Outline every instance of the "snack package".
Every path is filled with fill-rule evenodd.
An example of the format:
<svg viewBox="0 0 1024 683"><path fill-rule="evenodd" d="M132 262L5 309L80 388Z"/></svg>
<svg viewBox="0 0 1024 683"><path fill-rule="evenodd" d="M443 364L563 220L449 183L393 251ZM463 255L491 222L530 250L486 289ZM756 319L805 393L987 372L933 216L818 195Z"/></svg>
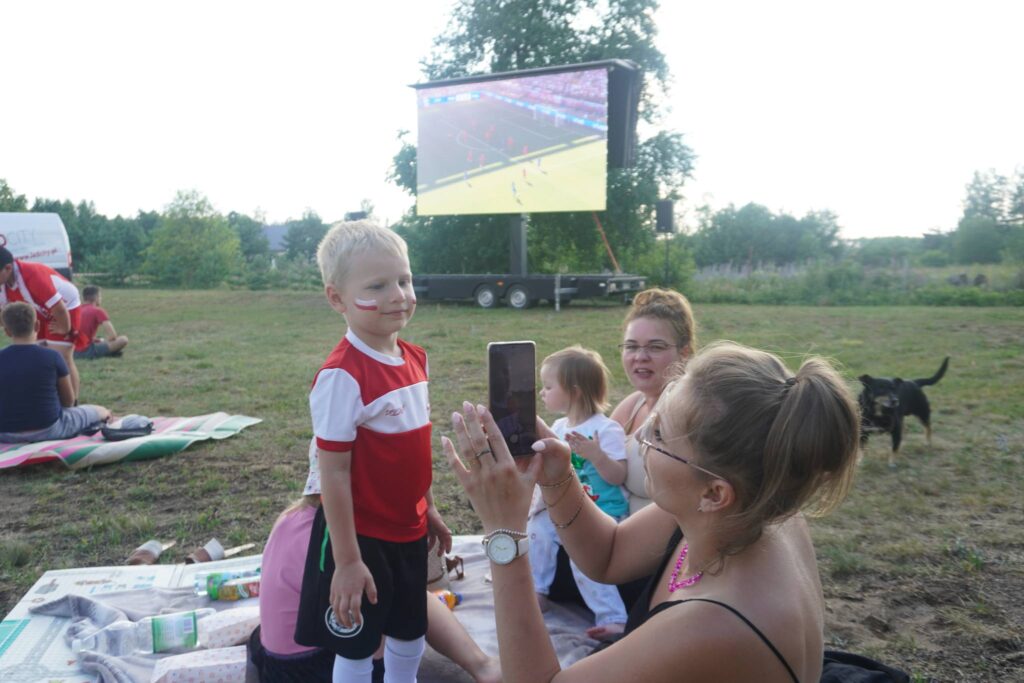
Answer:
<svg viewBox="0 0 1024 683"><path fill-rule="evenodd" d="M241 646L208 650L200 650L163 658L156 662L150 683L213 683L221 681L246 681L247 656L246 647Z"/></svg>
<svg viewBox="0 0 1024 683"><path fill-rule="evenodd" d="M259 624L259 605L255 605L222 610L211 616L204 618L201 622L201 630L202 646L209 649L229 647L247 642L251 634Z"/></svg>

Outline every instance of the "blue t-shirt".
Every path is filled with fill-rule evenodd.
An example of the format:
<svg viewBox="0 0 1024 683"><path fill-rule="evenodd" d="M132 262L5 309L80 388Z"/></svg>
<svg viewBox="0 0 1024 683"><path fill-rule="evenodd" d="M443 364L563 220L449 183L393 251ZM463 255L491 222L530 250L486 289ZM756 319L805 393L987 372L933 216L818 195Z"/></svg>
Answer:
<svg viewBox="0 0 1024 683"><path fill-rule="evenodd" d="M57 387L58 378L68 375L67 365L59 353L51 349L31 344L14 344L0 350L0 432L21 432L47 428L58 420L62 410Z"/></svg>

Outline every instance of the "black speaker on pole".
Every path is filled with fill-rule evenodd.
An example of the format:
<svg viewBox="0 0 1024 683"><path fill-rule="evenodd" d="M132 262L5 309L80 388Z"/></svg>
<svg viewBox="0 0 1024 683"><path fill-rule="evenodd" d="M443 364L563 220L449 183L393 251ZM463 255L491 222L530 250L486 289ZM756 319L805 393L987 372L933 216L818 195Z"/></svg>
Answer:
<svg viewBox="0 0 1024 683"><path fill-rule="evenodd" d="M671 200L659 200L656 204L656 231L662 233L674 233L674 202Z"/></svg>

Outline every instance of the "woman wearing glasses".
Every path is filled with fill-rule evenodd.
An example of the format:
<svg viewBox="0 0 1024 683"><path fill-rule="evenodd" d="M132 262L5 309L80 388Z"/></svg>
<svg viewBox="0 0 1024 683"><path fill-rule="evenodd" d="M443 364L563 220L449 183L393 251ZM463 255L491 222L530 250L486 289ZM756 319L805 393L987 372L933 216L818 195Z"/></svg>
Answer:
<svg viewBox="0 0 1024 683"><path fill-rule="evenodd" d="M715 344L689 361L685 375L666 386L638 433L652 504L617 525L583 493L564 443L549 437L534 445L540 456L514 462L489 413L465 403L465 413L453 415L455 443L443 438L446 455L482 521L486 552L491 561L501 666L506 683L530 682L713 681L813 682L820 678L823 660L824 601L810 535L801 510L824 512L836 506L850 486L859 444L859 411L848 387L825 360L808 359L794 376L776 356L733 344ZM629 618L623 639L562 671L535 601L522 599L533 592L524 531L534 483L540 485L552 519L571 558L593 580L616 584L653 574Z"/></svg>
<svg viewBox="0 0 1024 683"><path fill-rule="evenodd" d="M634 432L643 424L662 392L670 375L697 350L696 325L688 299L676 291L653 288L637 294L625 318L623 342L619 345L624 371L635 391L621 402L613 411L610 418L622 424L626 434L627 478L624 485L630 494L630 515L652 502L645 490L645 477L639 443Z"/></svg>

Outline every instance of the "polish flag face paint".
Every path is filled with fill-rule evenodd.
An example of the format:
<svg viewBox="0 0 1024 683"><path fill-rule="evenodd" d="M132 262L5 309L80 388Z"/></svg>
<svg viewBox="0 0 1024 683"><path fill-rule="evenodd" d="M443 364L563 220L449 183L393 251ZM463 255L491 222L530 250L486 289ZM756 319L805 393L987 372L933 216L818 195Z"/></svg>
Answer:
<svg viewBox="0 0 1024 683"><path fill-rule="evenodd" d="M378 310L378 306L376 300L367 300L356 298L354 302L357 309L365 311L374 311Z"/></svg>

